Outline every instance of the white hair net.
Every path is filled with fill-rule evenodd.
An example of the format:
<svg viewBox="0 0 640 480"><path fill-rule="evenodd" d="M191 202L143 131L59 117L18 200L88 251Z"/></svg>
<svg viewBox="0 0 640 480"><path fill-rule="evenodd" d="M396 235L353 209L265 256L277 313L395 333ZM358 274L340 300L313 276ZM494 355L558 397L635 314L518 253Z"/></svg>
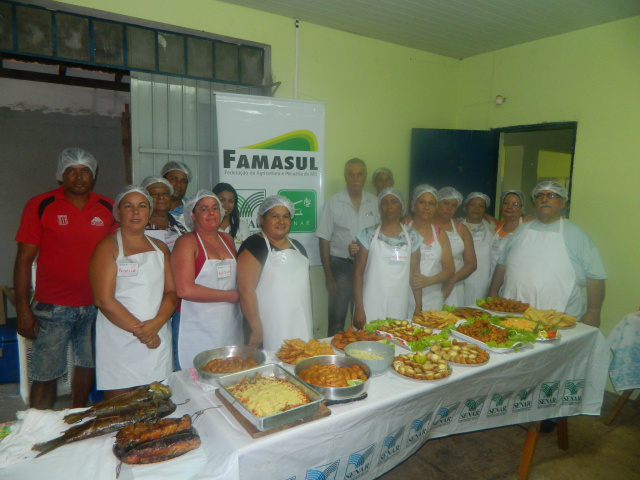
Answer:
<svg viewBox="0 0 640 480"><path fill-rule="evenodd" d="M568 193L566 189L557 182L549 181L543 181L534 188L532 192L532 199L540 192L544 190L550 191L556 193L561 196L566 200L568 199Z"/></svg>
<svg viewBox="0 0 640 480"><path fill-rule="evenodd" d="M487 210L490 206L491 202L489 197L481 192L472 192L467 195L467 196L464 201L464 206L466 206L472 199L476 198L480 198L484 200L486 204Z"/></svg>
<svg viewBox="0 0 640 480"><path fill-rule="evenodd" d="M221 219L224 214L222 212L224 211L220 200L211 190L201 189L192 197L186 202L184 209L184 223L186 227L190 230L194 230L194 221L192 217L192 214L198 202L202 199L208 197L214 198L218 203L221 214Z"/></svg>
<svg viewBox="0 0 640 480"><path fill-rule="evenodd" d="M394 180L393 173L387 168L383 167L376 170L375 170L372 176L372 181L375 183L377 175L384 172L385 173L386 173L390 176L392 181Z"/></svg>
<svg viewBox="0 0 640 480"><path fill-rule="evenodd" d="M143 188L147 188L151 185L158 183L160 183L168 187L170 195L173 195L174 189L170 182L164 178L160 176L149 176L142 180L140 186Z"/></svg>
<svg viewBox="0 0 640 480"><path fill-rule="evenodd" d="M258 223L260 223L260 218L266 213L273 208L277 206L282 206L287 208L292 218L294 218L295 212L295 208L292 202L287 198L283 196L278 195L274 195L268 197L263 201L258 210L257 215L258 219Z"/></svg>
<svg viewBox="0 0 640 480"><path fill-rule="evenodd" d="M415 187L413 191L411 205L412 212L415 208L415 204L418 199L421 196L426 193L431 193L435 198L438 203L438 190L432 186L428 184L422 184Z"/></svg>
<svg viewBox="0 0 640 480"><path fill-rule="evenodd" d="M128 185L119 192L115 198L112 211L114 217L116 221L120 221L118 213L118 209L120 204L122 200L126 195L130 193L135 192L142 194L147 200L149 204L149 211L151 216L153 209L153 200L152 198L146 189L138 185Z"/></svg>
<svg viewBox="0 0 640 480"><path fill-rule="evenodd" d="M463 201L463 197L461 193L452 187L444 187L438 191L438 202L445 200L455 200L458 202L458 206L461 206Z"/></svg>
<svg viewBox="0 0 640 480"><path fill-rule="evenodd" d="M95 180L95 175L98 164L96 159L88 152L79 148L67 148L61 152L58 158L56 178L59 182L63 180L62 175L67 168L71 166L82 165L88 167L92 172L93 177Z"/></svg>
<svg viewBox="0 0 640 480"><path fill-rule="evenodd" d="M161 174L162 177L165 177L167 173L173 170L178 170L184 172L187 176L188 183L192 181L192 174L191 170L188 165L182 162L176 161L169 161L162 167Z"/></svg>
<svg viewBox="0 0 640 480"><path fill-rule="evenodd" d="M522 213L525 213L525 197L526 199L524 192L521 190L513 189L509 189L511 190L506 190L502 192L501 197L501 203L503 202L507 195L512 194L517 195L520 199L521 209L522 207Z"/></svg>
<svg viewBox="0 0 640 480"><path fill-rule="evenodd" d="M388 195L392 195L396 197L400 202L402 206L402 213L404 216L406 205L405 200L403 195L401 191L393 187L388 187L380 191L378 195L378 206L380 207L383 198Z"/></svg>

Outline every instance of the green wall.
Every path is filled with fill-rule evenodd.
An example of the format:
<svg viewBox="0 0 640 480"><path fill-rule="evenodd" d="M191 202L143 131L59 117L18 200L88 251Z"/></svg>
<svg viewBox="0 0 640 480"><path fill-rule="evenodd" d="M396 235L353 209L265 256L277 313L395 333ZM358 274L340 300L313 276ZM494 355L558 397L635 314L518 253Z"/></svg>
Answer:
<svg viewBox="0 0 640 480"><path fill-rule="evenodd" d="M571 219L584 228L598 245L609 277L602 321L603 333L607 334L625 314L637 310L639 303L640 257L637 246L640 235L640 216L635 210L640 204L640 160L640 16L497 51L463 60L459 80L456 129L482 129L553 122L578 122L573 172ZM493 101L496 95L507 96L507 103L497 107Z"/></svg>

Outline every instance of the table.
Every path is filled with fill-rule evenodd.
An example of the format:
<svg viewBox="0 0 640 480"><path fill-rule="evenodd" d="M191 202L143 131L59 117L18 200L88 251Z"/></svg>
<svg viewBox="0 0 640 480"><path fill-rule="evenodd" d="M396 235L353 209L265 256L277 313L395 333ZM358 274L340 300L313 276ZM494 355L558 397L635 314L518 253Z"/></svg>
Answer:
<svg viewBox="0 0 640 480"><path fill-rule="evenodd" d="M363 401L329 407L333 413L325 418L257 439L252 439L224 407L208 410L194 423L202 438L202 448L164 464L122 468L120 479L254 479L371 479L383 474L410 456L428 440L453 434L578 414L600 415L609 361L609 347L598 329L580 324L573 329L563 330L561 340L537 344L513 353L492 355L488 364L480 367L453 367L452 376L437 382L421 382L401 377L391 371L372 379L367 398ZM115 459L110 453L112 438L96 438L63 447L36 460L20 461L0 471L0 476L14 480L33 478L79 478L114 479ZM220 405L215 393L202 391L187 369L171 375L168 380L176 404L189 399L187 404L179 406L174 416ZM2 464L5 445L0 444L0 468Z"/></svg>

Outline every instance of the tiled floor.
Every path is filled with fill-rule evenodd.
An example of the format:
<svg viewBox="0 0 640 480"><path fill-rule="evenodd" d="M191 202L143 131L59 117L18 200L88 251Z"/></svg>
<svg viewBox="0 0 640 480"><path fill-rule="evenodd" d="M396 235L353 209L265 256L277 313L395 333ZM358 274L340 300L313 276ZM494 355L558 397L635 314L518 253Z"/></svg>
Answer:
<svg viewBox="0 0 640 480"><path fill-rule="evenodd" d="M540 434L530 474L530 480L627 480L640 479L640 409L632 409L632 401L628 401L611 426L605 426L601 417L580 416L569 418L569 450L565 452L557 448L557 437L555 433ZM522 426L511 426L428 441L418 452L381 478L385 480L511 480L515 480L526 431ZM18 393L18 384L0 384L0 422L14 420L16 411L26 408ZM612 408L619 396L606 392L603 410L606 415ZM67 408L70 403L70 396L59 398L55 408Z"/></svg>

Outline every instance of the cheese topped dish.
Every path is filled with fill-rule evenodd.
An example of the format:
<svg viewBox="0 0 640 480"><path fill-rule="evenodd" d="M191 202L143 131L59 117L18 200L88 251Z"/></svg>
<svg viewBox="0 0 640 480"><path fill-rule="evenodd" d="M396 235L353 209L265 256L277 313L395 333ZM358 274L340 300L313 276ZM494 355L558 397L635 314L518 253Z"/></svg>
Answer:
<svg viewBox="0 0 640 480"><path fill-rule="evenodd" d="M298 387L290 383L285 380L274 377L263 377L257 374L254 379L245 378L233 387L226 389L233 395L258 417L266 417L278 413L309 403L308 399L304 392Z"/></svg>

